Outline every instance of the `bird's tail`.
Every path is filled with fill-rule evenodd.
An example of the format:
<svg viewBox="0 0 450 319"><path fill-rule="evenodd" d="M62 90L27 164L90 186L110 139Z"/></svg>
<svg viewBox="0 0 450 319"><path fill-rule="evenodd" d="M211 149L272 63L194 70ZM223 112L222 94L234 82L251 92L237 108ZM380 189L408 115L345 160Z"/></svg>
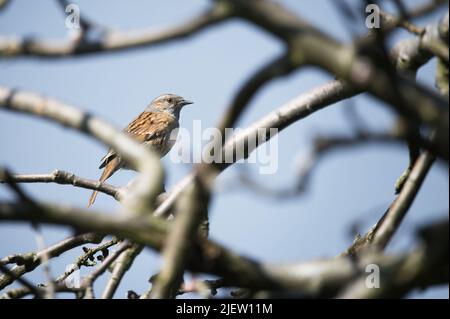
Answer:
<svg viewBox="0 0 450 319"><path fill-rule="evenodd" d="M108 179L119 167L119 162L118 158L114 158L106 165L99 180L102 183ZM95 202L98 192L99 191L93 191L93 192L89 199L88 203L88 207L89 207Z"/></svg>

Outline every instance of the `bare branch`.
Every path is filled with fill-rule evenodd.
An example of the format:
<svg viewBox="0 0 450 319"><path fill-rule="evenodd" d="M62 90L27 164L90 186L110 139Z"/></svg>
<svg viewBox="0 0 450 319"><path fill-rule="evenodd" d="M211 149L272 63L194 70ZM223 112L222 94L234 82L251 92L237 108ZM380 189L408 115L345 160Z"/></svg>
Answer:
<svg viewBox="0 0 450 319"><path fill-rule="evenodd" d="M131 242L125 241L117 248L117 250L110 254L105 258L102 262L93 272L83 279L81 286L86 289L86 299L93 299L94 297L93 284L96 279L105 272L112 263L127 249L131 246Z"/></svg>
<svg viewBox="0 0 450 319"><path fill-rule="evenodd" d="M377 246L380 249L384 249L397 230L402 220L406 214L417 194L423 182L435 159L429 152L426 151L422 153L414 166L399 195L390 207L380 224L375 231L373 242L373 245Z"/></svg>
<svg viewBox="0 0 450 319"><path fill-rule="evenodd" d="M8 291L4 294L0 296L0 299L17 299L25 297L31 295L40 298L40 294L42 295L44 292L44 288L40 287L34 287L37 289L32 289L29 287L24 286L24 287L12 289ZM62 292L69 293L73 293L77 296L84 292L79 288L69 287L64 283L53 283L55 284L54 288L56 293L60 293ZM43 285L44 287L48 285L48 283Z"/></svg>
<svg viewBox="0 0 450 319"><path fill-rule="evenodd" d="M406 20L390 14L381 10L378 12L380 13L380 17L384 19L384 23L389 25L390 26L401 27L414 34L419 35L419 36L423 34L424 30L424 29L417 26Z"/></svg>
<svg viewBox="0 0 450 319"><path fill-rule="evenodd" d="M71 57L95 53L101 53L121 51L143 47L146 47L184 38L197 33L204 29L220 22L229 17L231 7L218 3L212 8L208 10L204 13L186 22L169 28L164 30L156 30L152 28L145 30L119 31L109 30L105 30L100 39L88 40L84 36L77 39L69 39L64 41L23 38L0 36L0 55L5 57L32 56L47 58L56 58Z"/></svg>
<svg viewBox="0 0 450 319"><path fill-rule="evenodd" d="M126 272L131 266L135 259L140 253L144 247L142 244L134 243L131 247L124 251L118 258L115 263L110 279L109 279L101 297L103 299L111 299L116 291L118 286L122 280Z"/></svg>
<svg viewBox="0 0 450 319"><path fill-rule="evenodd" d="M402 221L412 204L419 190L435 159L436 158L425 150L418 158L407 177L401 191L390 206L377 223L362 237L357 237L350 247L343 252L340 256L346 256L348 255L355 256L365 250L373 248L379 250L383 250L388 244L398 229Z"/></svg>
<svg viewBox="0 0 450 319"><path fill-rule="evenodd" d="M75 271L83 266L90 266L96 263L91 262L94 258L95 254L108 248L118 243L118 238L114 238L93 248L87 248L83 247L84 254L77 258L77 259L72 265L72 266L56 279L56 282L62 282L68 277Z"/></svg>
<svg viewBox="0 0 450 319"><path fill-rule="evenodd" d="M188 259L191 254L192 244L192 239L197 235L198 225L206 217L202 215L206 212L206 206L207 200L200 198L202 194L193 182L177 201L175 215L176 217L171 226L171 230L167 238L162 257L164 262L164 266L158 274L150 294L145 294L140 298L145 298L149 297L156 298L174 298L177 294L183 278L184 270Z"/></svg>
<svg viewBox="0 0 450 319"><path fill-rule="evenodd" d="M9 188L17 195L18 199L24 202L31 203L33 203L33 201L14 180L11 173L6 169L4 169L0 167L0 180L2 183L6 183Z"/></svg>
<svg viewBox="0 0 450 319"><path fill-rule="evenodd" d="M438 57L448 65L449 63L449 50L448 43L443 42L446 40L441 39L439 32L439 26L435 25L428 25L423 33L420 38L420 45L421 49L426 50ZM444 21L446 20L441 20ZM447 22L448 24L448 19Z"/></svg>
<svg viewBox="0 0 450 319"><path fill-rule="evenodd" d="M11 280L16 280L27 289L33 293L37 298L41 298L45 295L45 291L41 291L41 289L35 286L27 280L18 276L10 271L6 266L2 265L0 265L0 271L5 274L2 276L6 276L8 277L13 279Z"/></svg>
<svg viewBox="0 0 450 319"><path fill-rule="evenodd" d="M448 257L449 241L449 231L448 218L442 221L427 226L421 229L419 235L422 240L415 249L398 260L391 267L387 267L382 264L372 263L379 266L380 274L380 283L379 288L375 289L369 288L366 283L367 275L359 276L344 289L339 293L338 298L358 298L362 299L371 298L398 298L402 297L415 288L424 288L436 284L448 284L449 276L449 261Z"/></svg>
<svg viewBox="0 0 450 319"><path fill-rule="evenodd" d="M19 277L28 272L32 271L42 263L42 255L47 254L50 258L54 258L69 250L84 244L91 243L98 243L102 240L104 236L94 233L86 233L70 237L47 248L43 251L12 255L2 258L0 262L0 265L15 263L17 266L10 270L14 277L14 278L6 275L0 276L0 289L2 289L13 282L15 277Z"/></svg>
<svg viewBox="0 0 450 319"><path fill-rule="evenodd" d="M61 170L56 170L49 174L15 174L11 176L12 180L17 183L55 183L65 185L72 185L78 187L99 191L111 196L117 199L119 199L118 193L120 188L118 188L106 183L102 183L97 180L91 180L79 177L69 172ZM0 178L0 183L6 182Z"/></svg>
<svg viewBox="0 0 450 319"><path fill-rule="evenodd" d="M223 116L221 117L221 121L218 126L219 130L223 133L226 128L234 127L237 120L256 93L267 83L279 77L287 75L296 68L301 67L298 65L294 68L287 53L283 53L282 55L270 61L258 70L241 86L235 95L230 105Z"/></svg>
<svg viewBox="0 0 450 319"><path fill-rule="evenodd" d="M32 224L34 229L36 233L36 241L38 249L42 252L41 260L43 267L43 271L47 281L49 282L49 285L46 287L44 297L46 299L54 299L55 295L55 290L53 282L53 278L51 273L50 264L50 257L46 249L45 241L40 226L37 224Z"/></svg>

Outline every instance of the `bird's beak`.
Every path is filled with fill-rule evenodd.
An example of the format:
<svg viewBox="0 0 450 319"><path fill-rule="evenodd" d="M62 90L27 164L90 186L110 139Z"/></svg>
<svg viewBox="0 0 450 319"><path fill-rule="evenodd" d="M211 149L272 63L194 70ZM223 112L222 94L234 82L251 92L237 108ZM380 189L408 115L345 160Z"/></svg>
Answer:
<svg viewBox="0 0 450 319"><path fill-rule="evenodd" d="M193 104L194 102L187 100L183 100L180 102L180 106L184 106L186 105Z"/></svg>

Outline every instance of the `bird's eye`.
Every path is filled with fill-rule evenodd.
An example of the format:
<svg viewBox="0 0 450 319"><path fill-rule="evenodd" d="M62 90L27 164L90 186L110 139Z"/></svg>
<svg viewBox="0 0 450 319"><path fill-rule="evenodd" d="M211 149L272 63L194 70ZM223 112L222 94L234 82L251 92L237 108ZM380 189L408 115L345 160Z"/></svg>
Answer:
<svg viewBox="0 0 450 319"><path fill-rule="evenodd" d="M168 103L172 103L173 99L172 101L172 98L168 98L167 101Z"/></svg>

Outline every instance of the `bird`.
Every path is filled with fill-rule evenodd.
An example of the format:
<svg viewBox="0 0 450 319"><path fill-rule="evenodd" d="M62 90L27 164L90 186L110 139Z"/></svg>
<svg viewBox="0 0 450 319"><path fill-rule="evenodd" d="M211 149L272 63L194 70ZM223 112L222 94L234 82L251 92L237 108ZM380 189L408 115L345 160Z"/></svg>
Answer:
<svg viewBox="0 0 450 319"><path fill-rule="evenodd" d="M176 136L171 136L173 131L178 129L179 125L180 112L183 107L194 103L175 94L163 94L154 99L145 109L145 110L132 121L128 125L123 131L124 132L139 142L157 153L162 158L168 153L175 143ZM104 169L99 180L102 184L105 181L121 168L129 169L116 151L110 148L105 156L101 159L99 169ZM98 193L99 192L94 190L88 201L88 208L94 203Z"/></svg>

